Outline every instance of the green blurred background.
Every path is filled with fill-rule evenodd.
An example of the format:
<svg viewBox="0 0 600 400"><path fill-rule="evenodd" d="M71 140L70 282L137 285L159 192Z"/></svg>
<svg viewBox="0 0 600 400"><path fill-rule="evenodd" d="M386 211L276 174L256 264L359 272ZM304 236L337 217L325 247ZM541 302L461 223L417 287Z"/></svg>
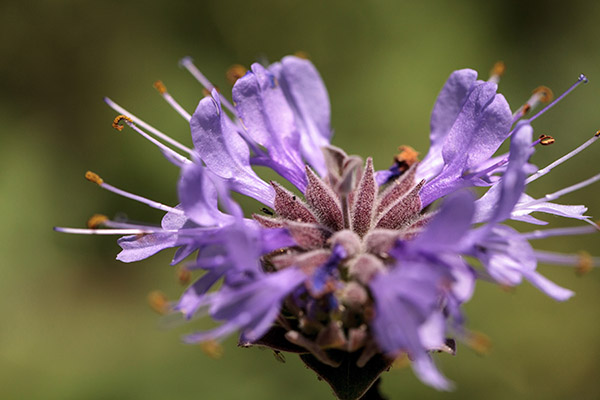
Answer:
<svg viewBox="0 0 600 400"><path fill-rule="evenodd" d="M504 59L508 68L500 87L515 110L540 83L562 92L584 71L591 81L534 124L535 131L556 136L557 144L539 150L533 161L543 166L579 144L600 128L598 105L600 97L600 54L597 25L600 3L589 1L554 2L526 1L481 2L337 1L101 1L2 1L0 5L0 199L2 207L0 282L0 399L281 399L330 398L329 389L289 354L285 365L278 363L268 351L236 349L234 339L225 343L225 356L214 361L197 347L180 344L180 336L196 327L162 328L146 302L146 293L159 288L175 299L182 290L169 263L171 251L131 266L113 261L118 248L113 237L66 236L52 231L54 225L81 226L96 211L111 216L122 213L135 220L158 222L160 213L98 189L82 179L87 168L99 173L111 184L175 205L177 171L148 143L126 131L120 134L109 126L115 114L101 100L105 94L185 143L189 143L189 128L158 96L151 84L160 78L187 109L193 110L201 96L201 87L176 64L180 57L191 54L198 65L219 87L230 90L223 73L233 63L249 64L261 56L273 61L298 50L306 51L320 71L330 91L335 144L362 156L374 155L378 169L387 166L397 145L410 144L424 153L428 146L429 115L437 93L452 70L465 67L478 69L484 79L495 60ZM509 293L486 283L479 285L474 300L466 306L470 328L487 333L493 340L492 354L482 358L462 345L456 357L439 356L443 371L459 385L454 393L439 393L419 383L408 368L385 373L383 389L392 399L533 399L600 399L600 321L600 272L577 278L570 268L540 266L548 277L578 293L572 300L559 305L526 284ZM593 148L530 187L538 197L598 173L598 148ZM600 255L597 236L535 242L539 248L570 252L582 249ZM567 196L564 202L588 204L591 215L600 216L597 185ZM570 225L570 221L550 218L555 227Z"/></svg>

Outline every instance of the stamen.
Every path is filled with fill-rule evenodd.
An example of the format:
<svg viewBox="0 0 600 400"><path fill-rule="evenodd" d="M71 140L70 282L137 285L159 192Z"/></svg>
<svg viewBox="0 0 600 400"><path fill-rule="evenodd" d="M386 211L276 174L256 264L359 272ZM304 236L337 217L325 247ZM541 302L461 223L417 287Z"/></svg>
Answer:
<svg viewBox="0 0 600 400"><path fill-rule="evenodd" d="M492 82L498 84L500 80L500 79L504 74L506 67L503 61L499 61L494 64L494 65L490 72L490 77L487 82Z"/></svg>
<svg viewBox="0 0 600 400"><path fill-rule="evenodd" d="M582 227L558 228L554 229L538 230L521 234L522 237L528 240L541 239L556 236L569 236L591 234L598 232L598 226L580 226Z"/></svg>
<svg viewBox="0 0 600 400"><path fill-rule="evenodd" d="M234 85L237 80L245 75L247 71L247 69L243 66L239 64L235 64L228 69L226 73L226 77L230 84Z"/></svg>
<svg viewBox="0 0 600 400"><path fill-rule="evenodd" d="M87 171L85 174L85 179L86 179L91 182L98 184L98 185L102 185L104 181L103 180L100 176L95 173L91 171Z"/></svg>
<svg viewBox="0 0 600 400"><path fill-rule="evenodd" d="M182 210L171 207L148 199L141 196L130 193L115 187L104 182L104 180L98 175L88 170L85 175L86 179L97 184L102 188L114 193L122 196L145 204L153 208L168 212L171 212L176 214L183 215L184 213Z"/></svg>
<svg viewBox="0 0 600 400"><path fill-rule="evenodd" d="M405 172L413 165L418 162L418 157L419 153L415 149L407 145L403 145L398 147L399 153L393 158L398 168L401 172Z"/></svg>
<svg viewBox="0 0 600 400"><path fill-rule="evenodd" d="M531 110L537 107L541 103L547 103L551 101L554 97L553 93L551 89L545 86L540 86L533 91L531 96L525 103L525 104L515 111L513 115L514 118L513 123L525 115Z"/></svg>
<svg viewBox="0 0 600 400"><path fill-rule="evenodd" d="M201 72L193 63L191 57L185 57L180 60L179 64L191 73L194 78L199 81L202 85L206 89L210 92L216 88ZM235 115L235 111L234 108L228 100L220 93L219 94L220 98L225 107Z"/></svg>
<svg viewBox="0 0 600 400"><path fill-rule="evenodd" d="M588 79L584 74L580 74L576 83L574 84L557 98L545 107L535 115L529 119L529 122L532 122L563 99L565 97L578 86L582 83L588 83Z"/></svg>
<svg viewBox="0 0 600 400"><path fill-rule="evenodd" d="M122 130L122 126L117 124L122 121L123 121L132 129L152 143L157 146L162 153L169 159L172 159L181 164L188 164L192 162L189 159L183 156L172 149L168 147L139 128L132 120L132 119L124 115L118 115L113 122L113 127L119 130Z"/></svg>
<svg viewBox="0 0 600 400"><path fill-rule="evenodd" d="M161 232L171 232L166 230L158 229L153 230L151 229L146 230L140 229L86 229L80 228L58 227L53 227L54 231L71 234L94 235L141 235L154 233Z"/></svg>
<svg viewBox="0 0 600 400"><path fill-rule="evenodd" d="M153 83L154 88L162 95L166 93L167 93L167 91L166 87L163 83L162 81L158 80Z"/></svg>
<svg viewBox="0 0 600 400"><path fill-rule="evenodd" d="M294 52L294 56L304 59L309 60L310 58L309 54L305 51L301 50Z"/></svg>
<svg viewBox="0 0 600 400"><path fill-rule="evenodd" d="M591 271L591 270L594 266L594 262L593 259L590 254L584 251L583 251L579 253L579 258L578 263L576 267L576 272L578 275L582 275L586 274Z"/></svg>
<svg viewBox="0 0 600 400"><path fill-rule="evenodd" d="M544 135L540 135L539 140L541 145L546 146L550 145L554 143L555 143L555 139L551 136L547 135L542 134Z"/></svg>
<svg viewBox="0 0 600 400"><path fill-rule="evenodd" d="M186 285L190 282L191 278L191 271L187 268L184 267L180 267L176 269L177 279L181 285Z"/></svg>
<svg viewBox="0 0 600 400"><path fill-rule="evenodd" d="M95 228L101 225L108 228L129 229L134 229L141 230L145 233L161 231L159 232L171 232L163 229L159 226L142 224L137 224L119 221L113 221L109 219L105 216L100 214L94 214L88 221L88 228ZM94 226L93 224L97 224Z"/></svg>
<svg viewBox="0 0 600 400"><path fill-rule="evenodd" d="M554 97L554 95L551 89L546 86L540 86L534 90L533 93L534 96L538 95L540 96L539 101L546 103L551 102Z"/></svg>
<svg viewBox="0 0 600 400"><path fill-rule="evenodd" d="M539 170L533 174L526 180L526 184L528 184L543 176L549 172L555 167L563 163L577 154L592 144L600 138L600 129L594 136L578 147L564 156L555 161L544 168Z"/></svg>
<svg viewBox="0 0 600 400"><path fill-rule="evenodd" d="M523 208L526 208L544 202L556 200L564 195L580 189L590 185L600 180L600 174L598 174L586 180L558 191L548 194L547 194L541 198L522 205Z"/></svg>
<svg viewBox="0 0 600 400"><path fill-rule="evenodd" d="M95 214L87 220L87 227L91 229L94 229L98 227L103 225L109 220L107 216L100 214Z"/></svg>
<svg viewBox="0 0 600 400"><path fill-rule="evenodd" d="M476 352L481 355L485 355L489 354L491 349L492 345L491 339L486 335L480 332L471 331L466 334L466 344L472 349Z"/></svg>
<svg viewBox="0 0 600 400"><path fill-rule="evenodd" d="M134 123L142 127L155 136L161 139L179 149L189 154L194 154L193 150L186 146L173 139L167 135L153 127L120 106L105 96L104 100L107 104L110 107L118 113L127 115Z"/></svg>
<svg viewBox="0 0 600 400"><path fill-rule="evenodd" d="M203 352L208 356L213 359L217 359L221 358L224 352L223 348L217 341L213 340L207 340L209 341L202 342L200 343L200 347Z"/></svg>
<svg viewBox="0 0 600 400"><path fill-rule="evenodd" d="M168 313L170 309L169 303L166 296L163 292L156 290L158 291L153 291L149 293L147 298L149 306L155 311L159 314L164 315Z"/></svg>
<svg viewBox="0 0 600 400"><path fill-rule="evenodd" d="M153 83L154 88L155 87L159 93L168 104L177 112L184 118L189 122L191 119L191 115L171 96L168 92L165 85L160 80Z"/></svg>
<svg viewBox="0 0 600 400"><path fill-rule="evenodd" d="M120 122L125 121L129 122L133 122L133 120L125 115L119 115L113 120L112 127L114 128L118 130L118 131L122 131L123 127L123 125L120 125Z"/></svg>
<svg viewBox="0 0 600 400"><path fill-rule="evenodd" d="M580 252L579 254L566 254L543 251L535 251L535 256L538 261L544 263L556 265L574 266L577 270L581 270L581 272L586 272L591 268L600 266L600 257L592 257L588 254L584 252Z"/></svg>

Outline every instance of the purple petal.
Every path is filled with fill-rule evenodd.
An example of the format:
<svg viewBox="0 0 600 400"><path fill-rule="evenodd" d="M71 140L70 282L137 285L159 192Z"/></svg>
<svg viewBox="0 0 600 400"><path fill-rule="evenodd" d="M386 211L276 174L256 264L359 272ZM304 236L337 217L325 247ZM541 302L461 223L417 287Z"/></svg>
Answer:
<svg viewBox="0 0 600 400"><path fill-rule="evenodd" d="M529 271L524 273L524 277L533 285L547 295L558 301L565 301L572 297L575 293L572 291L559 286L553 282L544 277L538 273L534 271Z"/></svg>
<svg viewBox="0 0 600 400"><path fill-rule="evenodd" d="M235 330L241 330L245 338L251 342L260 339L270 327L277 315L283 300L289 294L304 280L305 276L300 270L289 268L275 273L264 275L259 279L236 288L224 287L211 299L210 313L214 319L226 321L222 326L213 330L188 336L186 341L193 342L221 338Z"/></svg>
<svg viewBox="0 0 600 400"><path fill-rule="evenodd" d="M458 251L458 246L471 227L474 210L474 197L469 191L465 190L454 193L446 199L445 199L439 211L427 226L424 232L419 235L413 242L409 243L410 247L433 253L442 252L453 252Z"/></svg>
<svg viewBox="0 0 600 400"><path fill-rule="evenodd" d="M264 254L269 253L275 250L293 246L296 245L289 232L285 229L274 229L272 228L268 229L260 229L262 246L261 253Z"/></svg>
<svg viewBox="0 0 600 400"><path fill-rule="evenodd" d="M210 270L195 282L184 292L175 306L175 310L184 313L186 318L189 319L194 315L201 306L208 304L210 298L205 295L211 287L224 275L227 267L225 264L217 268Z"/></svg>
<svg viewBox="0 0 600 400"><path fill-rule="evenodd" d="M420 353L412 363L412 368L421 381L438 390L442 390L447 391L452 390L453 386L452 382L448 381L438 370L430 356L425 353Z"/></svg>
<svg viewBox="0 0 600 400"><path fill-rule="evenodd" d="M308 162L321 176L325 176L327 171L321 148L329 145L332 134L330 126L330 105L327 90L317 70L310 61L296 57L289 56L282 59L281 63L272 64L269 68L277 78L288 102L294 113L295 122L300 132L300 143L302 155Z"/></svg>
<svg viewBox="0 0 600 400"><path fill-rule="evenodd" d="M526 168L527 162L533 153L533 149L531 146L533 130L529 124L525 123L518 125L512 137L508 164L506 170L499 184L501 188L499 199L495 206L495 210L491 218L491 222L500 222L510 218L512 212L525 190Z"/></svg>
<svg viewBox="0 0 600 400"><path fill-rule="evenodd" d="M436 349L441 347L445 342L445 317L441 311L432 313L426 321L420 327L418 332L422 345L427 349Z"/></svg>
<svg viewBox="0 0 600 400"><path fill-rule="evenodd" d="M271 207L274 196L273 189L257 175L250 167L248 145L237 132L235 127L221 108L218 92L214 90L211 97L207 97L201 100L190 122L192 137L196 150L208 168L218 176L230 182L232 189L257 200Z"/></svg>
<svg viewBox="0 0 600 400"><path fill-rule="evenodd" d="M377 274L369 283L370 289L375 301L376 316L372 324L375 336L380 347L388 354L394 354L400 351L406 351L414 355L425 350L419 338L419 327L436 311L441 293L441 281L447 277L427 264L417 263L408 261L402 263L402 267L394 269L388 273Z"/></svg>
<svg viewBox="0 0 600 400"><path fill-rule="evenodd" d="M476 222L501 222L510 218L517 204L522 197L525 189L525 185L527 162L534 151L531 146L533 130L529 124L523 123L518 125L512 137L508 163L504 173L500 181L490 188L480 199L476 201Z"/></svg>
<svg viewBox="0 0 600 400"><path fill-rule="evenodd" d="M430 179L437 175L441 170L444 164L442 156L442 148L445 139L457 118L477 78L477 72L469 69L463 69L452 73L439 94L435 105L432 112L430 126L431 131L430 136L431 145L426 156L419 165L417 179Z"/></svg>
<svg viewBox="0 0 600 400"><path fill-rule="evenodd" d="M549 202L542 202L529 206L525 206L529 203L535 200L535 199L525 194L521 198L513 214L516 217L521 217L529 214L533 212L539 212L580 220L589 219L584 215L588 208L582 205L566 205Z"/></svg>
<svg viewBox="0 0 600 400"><path fill-rule="evenodd" d="M299 133L294 122L294 115L274 75L259 64L252 64L252 70L237 81L233 88L232 94L238 115L250 137L268 150L268 159L257 158L256 161L273 169L303 191L306 185L306 178L304 174L304 168L300 153L300 142Z"/></svg>
<svg viewBox="0 0 600 400"><path fill-rule="evenodd" d="M444 167L440 174L427 183L421 192L421 196L424 206L449 193L459 188L474 184L463 177L464 173L470 170L476 170L479 165L489 159L508 136L509 130L512 123L512 115L509 107L503 96L496 93L497 85L487 82L478 82L468 97L444 141L442 152Z"/></svg>
<svg viewBox="0 0 600 400"><path fill-rule="evenodd" d="M232 217L221 212L218 208L218 198L217 191L214 184L207 175L205 171L205 167L198 163L193 163L183 167L180 179L178 185L178 192L181 205L187 216L196 223L202 226L220 225L232 222Z"/></svg>
<svg viewBox="0 0 600 400"><path fill-rule="evenodd" d="M177 246L177 234L173 233L154 233L141 236L134 235L122 237L117 241L122 250L117 256L117 260L127 263L143 260L165 249Z"/></svg>

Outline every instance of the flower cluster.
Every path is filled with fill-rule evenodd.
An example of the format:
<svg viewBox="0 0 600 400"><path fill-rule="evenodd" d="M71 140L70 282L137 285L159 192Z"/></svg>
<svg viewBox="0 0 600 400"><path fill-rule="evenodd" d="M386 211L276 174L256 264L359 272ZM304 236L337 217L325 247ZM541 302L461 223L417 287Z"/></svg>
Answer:
<svg viewBox="0 0 600 400"><path fill-rule="evenodd" d="M308 60L292 56L267 66L253 64L247 72L238 67L229 72L236 78L230 103L196 68L189 58L181 62L204 86L207 93L191 116L174 100L160 82L155 85L166 101L190 123L193 149L180 144L106 98L106 102L120 114L112 124L119 130L125 125L152 141L169 161L181 169L178 190L180 204L171 207L116 188L89 171L85 177L104 188L166 212L160 226L139 225L97 216L90 221L90 229L55 228L63 232L126 235L117 240L123 251L116 257L123 262L139 261L167 248L176 248L173 265L185 261L185 269L204 271L170 309L188 319L205 314L222 323L215 329L193 333L183 339L189 343L217 341L239 331L241 346L264 346L277 351L297 352L306 364L331 385L338 399L359 399L398 356L407 355L417 376L427 384L446 391L452 385L436 368L431 353L454 352L455 340L468 341L471 333L463 326L462 304L471 299L476 279L492 281L504 286L515 286L526 280L552 298L562 301L574 295L537 272L538 261L588 268L599 264L598 258L535 251L529 241L552 236L596 233L598 227L585 215L586 207L553 203L561 196L599 180L600 174L538 199L525 194L528 185L596 141L600 132L564 157L539 170L529 162L536 146L552 143L551 136L534 137L531 123L586 79L583 75L566 92L528 120L525 115L540 103L551 101L551 92L543 86L514 114L496 86L502 68L496 68L488 81L477 80L477 72L467 69L453 72L439 94L431 119L431 147L421 162L412 148L404 146L389 170L375 171L371 157L364 160L331 145L330 108L327 91L316 69ZM531 213L552 214L581 221L579 227L518 232L505 223L513 219L536 225L547 224ZM230 195L231 190L264 203L263 213L247 216ZM254 171L253 166L269 167L283 178L283 183L265 181ZM496 154L503 142L510 141L508 154ZM485 193L477 199L471 187L485 187Z"/></svg>

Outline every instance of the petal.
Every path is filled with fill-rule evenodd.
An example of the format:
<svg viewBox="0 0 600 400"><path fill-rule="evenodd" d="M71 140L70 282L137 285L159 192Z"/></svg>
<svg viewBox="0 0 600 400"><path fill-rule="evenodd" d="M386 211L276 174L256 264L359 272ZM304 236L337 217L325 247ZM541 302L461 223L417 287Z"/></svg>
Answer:
<svg viewBox="0 0 600 400"><path fill-rule="evenodd" d="M193 316L202 305L207 305L210 298L205 295L211 287L222 277L226 270L226 265L210 270L195 282L184 292L175 306L175 310L184 313L186 318L189 319Z"/></svg>
<svg viewBox="0 0 600 400"><path fill-rule="evenodd" d="M289 56L282 59L281 63L275 63L269 67L278 80L289 104L294 113L296 125L300 131L300 143L302 155L308 162L321 176L325 176L326 172L325 161L322 154L321 149L329 144L332 134L330 126L330 108L329 97L325 86L317 70L310 61L296 57Z"/></svg>
<svg viewBox="0 0 600 400"><path fill-rule="evenodd" d="M532 202L536 199L524 194L521 198L513 214L516 217L522 217L533 212L541 212L543 213L581 220L589 219L584 215L588 208L582 205L566 205L549 202L543 202L528 206L525 205Z"/></svg>
<svg viewBox="0 0 600 400"><path fill-rule="evenodd" d="M232 222L232 217L221 212L218 208L218 197L216 187L205 172L205 167L198 163L193 163L183 167L180 179L178 185L178 192L181 205L187 216L196 223L202 226L220 225Z"/></svg>
<svg viewBox="0 0 600 400"><path fill-rule="evenodd" d="M177 234L173 233L154 233L141 236L136 235L121 237L117 242L122 249L122 250L117 256L117 260L127 263L143 260L165 249L177 246Z"/></svg>
<svg viewBox="0 0 600 400"><path fill-rule="evenodd" d="M506 170L499 183L500 187L500 193L499 198L494 207L494 212L490 219L490 222L500 222L510 218L512 212L525 190L526 168L527 162L533 153L533 149L531 146L533 130L530 125L526 123L522 123L516 127L511 142L509 158L508 164Z"/></svg>
<svg viewBox="0 0 600 400"><path fill-rule="evenodd" d="M237 132L233 124L222 110L218 94L215 89L211 96L201 100L190 122L192 137L195 147L202 160L213 173L229 182L233 190L253 198L267 205L272 205L274 193L271 187L260 178L256 174L250 167L248 145Z"/></svg>
<svg viewBox="0 0 600 400"><path fill-rule="evenodd" d="M533 153L533 149L531 146L533 130L529 124L525 122L518 124L512 137L508 163L504 173L500 181L495 184L475 203L476 207L475 222L501 222L515 215L518 209L518 203L521 202L524 195L526 177L529 166L527 162Z"/></svg>
<svg viewBox="0 0 600 400"><path fill-rule="evenodd" d="M489 159L508 136L510 127L512 123L512 115L509 107L503 96L495 93L497 85L487 82L478 82L471 92L444 141L442 152L444 167L440 174L427 183L421 192L421 196L424 207L437 199L459 188L473 185L473 182L463 178L465 171L476 170L479 165Z"/></svg>
<svg viewBox="0 0 600 400"><path fill-rule="evenodd" d="M430 179L437 175L442 169L444 162L442 156L442 147L445 139L458 116L477 78L477 72L469 69L463 69L452 73L439 94L435 105L432 112L430 126L431 131L430 136L431 145L426 156L419 165L417 179Z"/></svg>
<svg viewBox="0 0 600 400"><path fill-rule="evenodd" d="M439 211L432 219L421 234L415 238L413 242L409 242L409 246L414 249L420 249L431 253L446 252L457 252L460 243L471 227L474 210L474 197L469 191L465 190L454 193L446 199L445 199Z"/></svg>
<svg viewBox="0 0 600 400"><path fill-rule="evenodd" d="M438 390L443 390L447 391L452 390L453 386L452 382L448 381L438 370L430 356L426 353L420 353L412 363L412 368L419 379L428 385Z"/></svg>
<svg viewBox="0 0 600 400"><path fill-rule="evenodd" d="M232 93L237 113L250 137L268 150L268 159L257 159L257 163L268 166L287 179L303 191L306 185L306 178L304 174L304 168L300 153L300 142L299 133L294 122L294 115L274 75L259 64L252 64L252 71L236 81Z"/></svg>
<svg viewBox="0 0 600 400"><path fill-rule="evenodd" d="M544 277L538 273L534 271L529 271L524 274L525 278L533 285L543 292L547 295L558 301L563 301L567 300L576 294L572 291L559 286L553 282Z"/></svg>
<svg viewBox="0 0 600 400"><path fill-rule="evenodd" d="M445 344L445 319L442 312L436 312L431 314L427 320L419 327L418 331L421 343L427 349L437 349Z"/></svg>
<svg viewBox="0 0 600 400"><path fill-rule="evenodd" d="M265 275L251 283L235 288L224 287L216 295L211 307L211 315L218 320L234 320L240 315L245 314L251 316L244 325L240 327L249 341L258 340L268 329L270 324L278 314L271 311L279 308L284 298L304 280L305 276L299 269L289 268L284 270ZM264 317L267 313L270 319L269 324L265 324Z"/></svg>

